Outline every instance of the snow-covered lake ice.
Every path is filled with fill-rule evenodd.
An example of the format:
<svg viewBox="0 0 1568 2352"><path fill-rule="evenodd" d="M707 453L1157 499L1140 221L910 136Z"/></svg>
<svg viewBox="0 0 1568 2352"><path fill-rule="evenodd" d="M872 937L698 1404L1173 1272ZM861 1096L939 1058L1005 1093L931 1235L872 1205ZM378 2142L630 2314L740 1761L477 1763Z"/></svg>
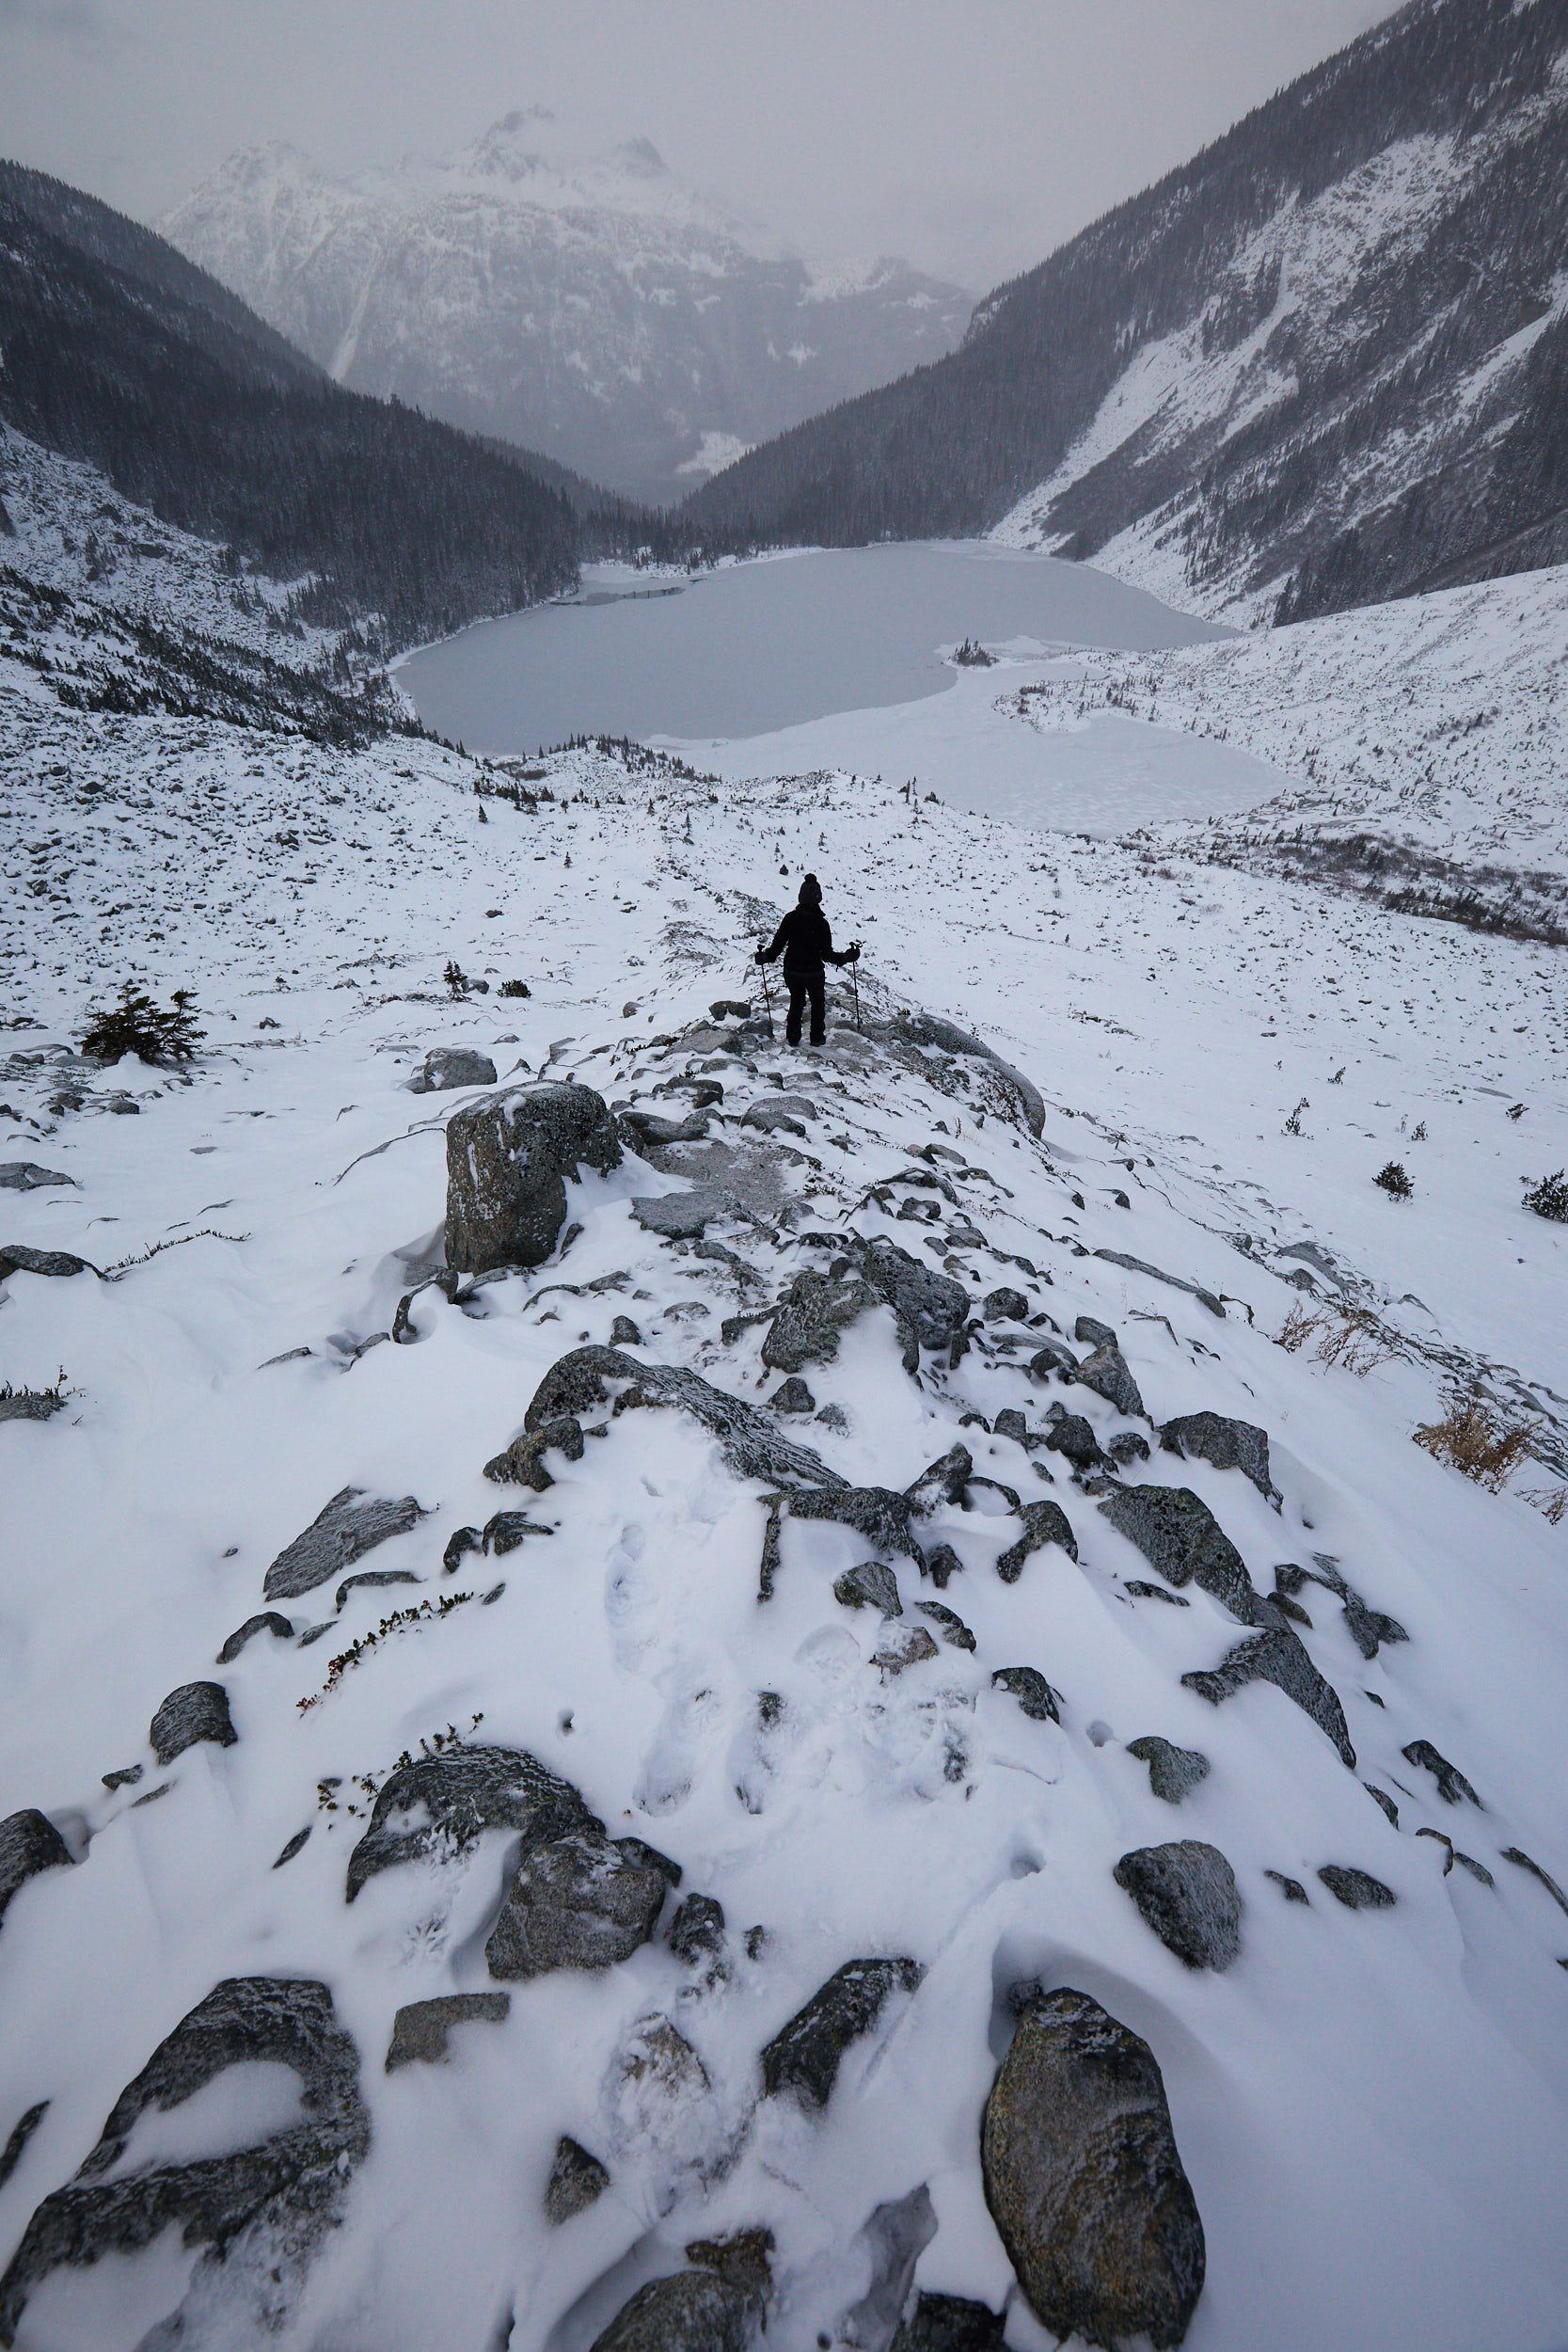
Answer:
<svg viewBox="0 0 1568 2352"><path fill-rule="evenodd" d="M862 772L913 774L946 800L1022 824L1107 834L1170 818L1232 813L1274 797L1283 779L1249 754L1102 716L1046 738L993 705L1072 647L1155 652L1229 635L1094 568L972 541L821 550L726 567L687 584L654 582L623 567L591 567L580 597L478 626L404 662L399 677L426 724L485 754L527 754L579 733L623 735L687 747L703 767L735 776L842 766ZM956 672L943 652L969 635L1006 655L997 668Z"/></svg>

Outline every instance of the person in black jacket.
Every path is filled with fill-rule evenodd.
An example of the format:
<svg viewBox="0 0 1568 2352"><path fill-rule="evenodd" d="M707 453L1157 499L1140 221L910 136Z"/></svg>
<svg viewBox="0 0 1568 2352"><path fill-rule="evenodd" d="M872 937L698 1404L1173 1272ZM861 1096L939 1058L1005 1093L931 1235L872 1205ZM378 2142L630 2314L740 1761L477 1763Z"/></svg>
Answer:
<svg viewBox="0 0 1568 2352"><path fill-rule="evenodd" d="M858 961L861 951L859 941L840 952L833 949L830 926L821 909L821 890L816 875L808 873L801 882L797 906L784 915L770 945L757 947L754 957L759 963L768 963L784 953L784 976L790 993L785 1037L790 1045L800 1044L804 1002L809 993L812 1013L810 1043L820 1046L825 1041L825 961L840 966Z"/></svg>

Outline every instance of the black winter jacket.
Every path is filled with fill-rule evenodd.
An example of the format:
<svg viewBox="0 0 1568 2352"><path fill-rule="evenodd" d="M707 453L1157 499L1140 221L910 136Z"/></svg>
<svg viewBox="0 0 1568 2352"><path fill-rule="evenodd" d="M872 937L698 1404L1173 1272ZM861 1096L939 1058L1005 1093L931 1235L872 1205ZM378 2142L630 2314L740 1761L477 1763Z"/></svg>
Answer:
<svg viewBox="0 0 1568 2352"><path fill-rule="evenodd" d="M761 961L773 961L783 950L784 970L810 973L820 972L826 961L840 966L850 960L851 950L834 951L829 923L818 905L798 904L784 915L769 946L765 950Z"/></svg>

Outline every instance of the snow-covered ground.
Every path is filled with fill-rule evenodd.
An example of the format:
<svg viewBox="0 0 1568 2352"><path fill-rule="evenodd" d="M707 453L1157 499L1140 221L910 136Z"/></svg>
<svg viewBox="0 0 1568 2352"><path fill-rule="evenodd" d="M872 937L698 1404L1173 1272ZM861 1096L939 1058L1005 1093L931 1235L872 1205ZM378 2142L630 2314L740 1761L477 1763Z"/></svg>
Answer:
<svg viewBox="0 0 1568 2352"><path fill-rule="evenodd" d="M617 2307L700 2239L772 2231L768 2345L889 2344L900 2276L873 2209L907 2199L916 2286L1005 2306L1009 2345L1043 2347L983 2201L977 2135L1016 1979L1088 1991L1153 2048L1208 2240L1194 2352L1554 2352L1568 2328L1568 1916L1516 1852L1568 1886L1568 1528L1547 1515L1568 1477L1567 1229L1523 1212L1519 1185L1568 1162L1562 981L1555 951L1211 861L1199 828L1126 844L1055 837L902 793L899 765L707 783L656 758L559 755L519 780L415 739L350 750L199 719L70 707L0 644L5 822L0 1156L71 1180L6 1192L0 1244L75 1253L111 1279L11 1272L0 1286L0 1381L67 1399L49 1419L0 1422L7 1566L0 1595L0 1814L39 1807L75 1861L26 1880L0 1927L0 2137L46 2101L0 2192L0 2261L91 2151L122 2088L221 1979L320 1979L355 2045L370 2149L343 2156L338 2230L284 2273L280 2346L586 2352ZM397 1758L451 1737L531 1755L724 1906L724 1972L679 1962L661 1932L615 1967L511 1983L510 2011L455 2026L445 2062L384 2067L398 2010L496 1986L484 1960L513 1840L499 1829L437 1845L344 1899L347 1859ZM773 1598L758 1601L767 1487L681 1410L619 1412L541 1495L483 1479L553 1362L626 1315L639 1362L690 1368L856 1486L902 1490L959 1440L986 1479L919 1524L961 1563L941 1596L975 1646L919 1613L936 1589L895 1550L902 1619L842 1604L832 1584L874 1547L841 1524L786 1519ZM473 1093L404 1090L427 1048L446 1042L678 1118L706 1081L709 1133L570 1187L571 1239L547 1263L449 1301L428 1275L446 1208L445 1122ZM1484 694L1455 643L1518 643L1511 581L1402 675L1379 616L1083 672L1156 680L1160 724L1220 726L1288 773L1352 711ZM1355 1768L1281 1690L1258 1682L1216 1706L1184 1684L1244 1637L1206 1589L1166 1596L1100 1504L1146 1486L1193 1488L1270 1595L1281 1563L1340 1579L1405 1632L1368 1656L1337 1593L1306 1581L1300 1641L1342 1704ZM973 1292L978 1327L958 1363L927 1353L911 1378L884 1307L804 1367L816 1417L773 1415L761 1315L801 1272L829 1267L810 1235L884 1237ZM793 1051L707 1009L762 993L750 952L813 867L839 939L863 937L860 1039L842 978L825 1052ZM145 2249L43 2278L15 2338L33 2352L131 2352L181 2299L198 2252L169 2227ZM904 1955L925 1971L847 2050L823 2112L761 2094L759 2051L843 1962ZM1111 1876L1124 1851L1180 1837L1220 1848L1242 1894L1241 1955L1225 1973L1183 1967ZM277 1555L347 1486L428 1514L356 1564L419 1585L311 1589L220 1667ZM296 2077L268 2061L143 2116L109 2179L261 2142L298 2122ZM125 977L195 991L207 1041L185 1073L75 1056L87 1008ZM1532 1433L1505 1490L1489 1493L1411 1441L1462 1389ZM1238 1471L1162 1452L1153 1424L1205 1409L1267 1429L1278 1511ZM1085 1356L1079 1316L1114 1327L1148 1418L1027 1369L1043 1339ZM1153 1451L1091 1475L992 1426L1010 1408L1038 1436L1053 1402ZM153 1762L148 1724L168 1692L221 1680L238 1740ZM248 2344L271 2290L243 2246L180 2341ZM914 1005L981 1033L1045 1098L1040 1136L991 1065L885 1025ZM721 1181L741 1203L694 1248L638 1223L632 1199ZM557 2227L541 2203L562 2133L603 2161L609 2189ZM1126 1745L1151 1733L1206 1756L1209 1776L1173 1808ZM454 1533L522 1506L551 1535L442 1569ZM1076 1536L996 1575L1021 1521L1006 1493L1060 1503ZM1026 1665L1059 1692L1060 1724L1028 1717L995 1673ZM1397 1902L1353 1913L1316 1876L1332 1864L1368 1872ZM1428 1740L1480 1799L1449 1804L1405 1748ZM1498 668L1497 741L1536 744ZM1323 707L1289 737L1277 663ZM1319 1350L1358 1314L1361 1373ZM1411 1200L1371 1183L1390 1158L1409 1168ZM784 1092L794 1129L742 1123ZM452 1002L449 959L489 991ZM1539 675L1555 660L1541 584Z"/></svg>

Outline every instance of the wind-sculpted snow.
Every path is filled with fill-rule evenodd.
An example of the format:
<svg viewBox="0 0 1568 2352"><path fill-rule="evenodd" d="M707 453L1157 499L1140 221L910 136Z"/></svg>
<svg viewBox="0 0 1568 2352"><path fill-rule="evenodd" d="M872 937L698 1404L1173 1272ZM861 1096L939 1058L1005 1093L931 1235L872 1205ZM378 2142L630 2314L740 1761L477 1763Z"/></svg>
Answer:
<svg viewBox="0 0 1568 2352"><path fill-rule="evenodd" d="M0 1292L0 1383L55 1407L0 1421L5 1530L0 2252L17 2344L374 2344L380 2352L717 2340L746 2348L1024 2343L1048 2327L1249 2352L1372 2342L1451 2352L1554 2344L1568 2294L1557 2185L1566 2165L1560 1727L1567 1718L1559 1229L1518 1204L1568 1149L1553 1058L1561 985L1538 948L1132 848L1011 834L847 774L721 788L631 746L489 768L406 738L352 750L158 711L81 710L0 651L8 860L0 1048L0 1164L69 1180L8 1186L4 1242L101 1271L61 1279L17 1256ZM406 1091L434 1048L483 1052L506 1091L569 1088L619 1145L561 1175L566 1210L538 1263L449 1264L447 1134L467 1098ZM816 1055L770 1036L750 948L808 861L868 952ZM188 1069L87 1061L84 1011L124 962L157 996L194 984L206 1039ZM1497 1492L1410 1438L1481 1391L1528 1437ZM1395 1155L1416 1188L1396 1205L1370 1180Z"/></svg>

